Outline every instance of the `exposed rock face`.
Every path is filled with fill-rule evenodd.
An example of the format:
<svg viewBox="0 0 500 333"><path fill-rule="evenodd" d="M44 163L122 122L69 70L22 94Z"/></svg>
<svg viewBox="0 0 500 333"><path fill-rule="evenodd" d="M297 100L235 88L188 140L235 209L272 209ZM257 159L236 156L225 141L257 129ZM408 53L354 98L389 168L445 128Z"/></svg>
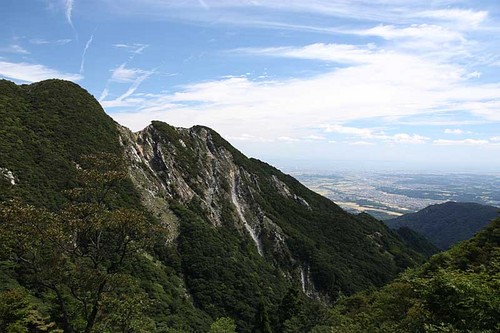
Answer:
<svg viewBox="0 0 500 333"><path fill-rule="evenodd" d="M126 155L130 163L129 172L134 183L140 190L144 205L168 224L173 242L178 234L178 222L168 207L171 200L179 201L185 204L194 201L198 202L205 213L207 219L214 227L221 227L224 221L222 209L229 201L232 205L231 222L235 223L237 228L241 234L250 237L260 255L266 257L281 267L285 261L287 266L292 266L295 261L285 243L285 235L282 229L267 216L254 197L260 190L257 176L252 174L243 167L237 165L230 151L214 142L211 131L203 127L194 127L189 129L168 127L173 137L165 137L165 133L158 129L153 124L139 132L133 133L124 127L120 127L122 143L125 147ZM294 200L299 197L291 192L288 186L273 175L268 179L281 189L279 193ZM179 164L180 156L192 156L189 166ZM283 271L282 273L290 278L298 278L297 271ZM266 237L268 246L264 248L261 238Z"/></svg>
<svg viewBox="0 0 500 333"><path fill-rule="evenodd" d="M125 180L116 188L116 204L142 212L153 223L160 223L168 228L168 238L163 237L144 253L138 253L128 272L141 282L141 286L159 306L158 315L165 328L180 318L190 326L186 331L209 331L206 320L226 316L236 319L241 332L251 332L256 310L261 303L269 304L270 315L277 316L281 301L292 286L309 296L327 303L342 295L386 284L406 267L417 263L424 258L410 249L380 222L367 215L351 215L331 201L309 190L292 177L261 161L244 156L214 131L206 127L178 128L156 121L142 131L134 133L114 122L91 95L76 84L59 80L50 80L28 85L18 86L11 82L0 80L0 185L0 201L18 198L56 212L67 203L66 191L78 185L78 179L75 167L87 155L106 153L124 156L130 179Z"/></svg>
<svg viewBox="0 0 500 333"><path fill-rule="evenodd" d="M12 171L9 170L5 168L0 168L0 176L1 176L7 180L11 185L16 185L16 179Z"/></svg>
<svg viewBox="0 0 500 333"><path fill-rule="evenodd" d="M133 133L121 126L121 143L125 148L132 180L141 193L143 204L170 229L170 241L174 245L179 233L179 222L168 206L173 202L188 206L195 205L202 213L203 219L216 229L230 225L243 237L253 243L258 254L279 270L281 275L302 289L310 297L326 300L328 292L315 284L318 279L317 262L325 259L313 254L316 250L310 248L304 253L289 246L297 241L283 230L283 225L296 234L296 230L315 230L321 227L312 220L316 215L324 213L323 209L336 212L331 218L331 228L349 228L348 223L375 223L356 221L356 217L346 213L332 203L323 208L313 206L304 198L305 188L290 177L284 175L277 170L258 161L249 160L222 139L217 133L205 127L197 126L188 129L175 127L159 122L154 123L138 133ZM375 228L354 236L386 260L394 261L394 255L387 251L387 238ZM295 217L300 224L290 229L290 223L277 214L274 209L284 205L290 207L283 212L296 211L300 216ZM334 236L342 243L345 236L325 229L325 241ZM338 244L333 247L341 249L343 245Z"/></svg>

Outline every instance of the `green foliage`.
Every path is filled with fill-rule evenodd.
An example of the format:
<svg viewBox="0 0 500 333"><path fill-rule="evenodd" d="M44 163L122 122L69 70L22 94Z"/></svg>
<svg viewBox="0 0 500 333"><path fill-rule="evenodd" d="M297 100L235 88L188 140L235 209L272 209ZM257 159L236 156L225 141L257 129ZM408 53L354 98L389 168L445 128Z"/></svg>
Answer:
<svg viewBox="0 0 500 333"><path fill-rule="evenodd" d="M104 112L95 99L75 84L58 80L50 80L22 87L0 79L0 172L12 171L17 185L12 185L4 175L0 176L0 261L0 279L3 289L27 288L42 316L66 331L131 332L208 332L214 318L233 317L239 332L262 331L288 332L325 331L323 306L307 299L301 291L285 296L292 283L281 272L306 268L315 288L332 299L387 282L405 267L420 262L423 257L405 247L399 238L380 223L367 215L351 216L329 200L310 191L293 178L262 162L247 158L211 129L198 126L188 129L178 129L160 122L152 122L154 139L166 147L174 156L174 166L195 192L202 193L203 173L207 166L207 148L213 154L229 152L241 172L241 185L255 201L256 208L286 234L286 244L293 259L274 251L272 230L264 229L260 236L264 249L264 258L259 255L251 239L242 235L235 222L237 215L230 200L226 198L217 203L220 207L222 227L215 227L208 223L202 203L194 199L187 205L174 198L170 202L179 219L180 233L175 242L167 242L159 222L140 204L141 198L126 174L126 168L117 156L124 154L116 124ZM285 184L298 197L286 197L277 191L276 180ZM221 173L220 192L229 193L230 185ZM158 175L170 172L160 165Z"/></svg>
<svg viewBox="0 0 500 333"><path fill-rule="evenodd" d="M42 314L30 295L23 288L17 288L4 291L0 293L0 332L11 333L45 332L60 333L63 331L55 329L55 322L48 322L48 316Z"/></svg>
<svg viewBox="0 0 500 333"><path fill-rule="evenodd" d="M332 309L330 320L333 332L426 332L454 332L458 333L479 332L497 332L500 328L498 320L500 313L500 218L491 223L489 227L469 241L462 243L446 252L433 256L430 261L420 268L407 271L398 279L380 290L369 293L361 293L342 300Z"/></svg>
<svg viewBox="0 0 500 333"><path fill-rule="evenodd" d="M236 326L234 322L235 321L230 318L226 317L223 317L219 318L211 324L210 329L210 333L235 333L236 331Z"/></svg>
<svg viewBox="0 0 500 333"><path fill-rule="evenodd" d="M407 227L402 227L395 230L398 235L403 239L408 246L419 253L423 254L428 257L432 256L440 251L440 249L431 243L425 238L416 232L411 229Z"/></svg>
<svg viewBox="0 0 500 333"><path fill-rule="evenodd" d="M259 303L255 317L254 322L254 326L252 330L252 333L272 333L270 320L268 314L266 305L262 299Z"/></svg>
<svg viewBox="0 0 500 333"><path fill-rule="evenodd" d="M309 190L292 177L261 161L254 159L249 159L232 146L217 133L207 127L196 126L189 130L197 133L206 132L209 149L216 151L223 149L230 153L234 161L241 169L249 173L251 177L243 177L239 180L249 188L259 188L255 191L251 191L251 195L266 216L279 226L287 236L286 244L300 264L308 267L315 288L327 294L334 300L341 294L349 294L375 286L381 286L388 282L406 267L413 266L424 261L424 257L406 246L399 237L390 231L380 222L366 214L355 216L347 213L331 201ZM286 197L278 191L275 179L285 184L297 197ZM265 249L271 248L273 233L264 230L261 239ZM295 268L293 263L282 261L277 264L288 271ZM308 206L303 204L298 197L307 202ZM275 257L277 253L269 253ZM228 217L230 221L235 217Z"/></svg>
<svg viewBox="0 0 500 333"><path fill-rule="evenodd" d="M100 152L117 153L120 149L116 125L112 119L106 115L96 100L84 90L75 84L59 80L49 80L29 85L17 86L11 82L0 79L0 143L0 167L11 171L17 180L17 186L9 186L3 178L0 182L0 199L19 197L27 202L52 208L58 208L66 201L62 191L74 185L76 174L74 164L83 155Z"/></svg>
<svg viewBox="0 0 500 333"><path fill-rule="evenodd" d="M193 297L195 304L214 318L227 316L235 319L239 331L249 332L253 326L253 321L257 311L261 298L267 299L270 304L278 304L283 294L287 284L271 265L267 264L257 253L253 246L239 237L236 231L228 228L215 228L208 224L194 212L180 205L172 207L180 219L181 225L181 232L178 240L182 263L182 267L188 287ZM276 309L272 307L272 312L275 313Z"/></svg>
<svg viewBox="0 0 500 333"><path fill-rule="evenodd" d="M407 227L419 233L440 249L447 249L460 241L469 239L476 233L483 229L494 219L499 216L500 208L492 206L483 205L475 203L459 202L447 202L440 204L432 205L421 210L415 213L407 214L401 216L384 222L392 228Z"/></svg>
<svg viewBox="0 0 500 333"><path fill-rule="evenodd" d="M125 262L132 256L148 247L154 235L163 231L149 222L140 212L126 208L112 209L112 202L106 199L113 196L113 188L126 175L120 171L120 162L110 154L101 154L84 158L85 163L78 171L81 187L72 190L73 202L54 214L44 209L12 201L0 205L0 238L6 259L17 263L17 268L23 279L38 286L39 291L52 293L55 298L62 326L66 332L80 331L93 332L95 323L106 322L105 328L98 331L115 331L114 327L120 327L124 331L129 331L134 327L143 329L145 325L140 320L147 306L131 307L132 303L140 304L147 299L136 291L134 298L122 295L131 291L131 286L136 283L133 277L122 272Z"/></svg>
<svg viewBox="0 0 500 333"><path fill-rule="evenodd" d="M202 148L196 146L196 142L191 137L187 129L177 129L163 122L153 121L152 125L158 133L158 137L156 139L172 147L171 151L175 156L175 167L183 173L184 178L187 182L195 191L198 190L197 182L203 169L204 151Z"/></svg>

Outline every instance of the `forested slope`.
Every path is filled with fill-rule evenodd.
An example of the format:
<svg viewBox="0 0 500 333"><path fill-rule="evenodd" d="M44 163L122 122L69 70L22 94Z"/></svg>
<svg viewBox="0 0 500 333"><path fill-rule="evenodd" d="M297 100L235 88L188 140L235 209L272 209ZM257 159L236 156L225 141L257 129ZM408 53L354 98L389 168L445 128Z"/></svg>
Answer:
<svg viewBox="0 0 500 333"><path fill-rule="evenodd" d="M118 125L105 113L94 98L74 83L54 79L20 87L2 79L0 86L0 132L0 261L0 331L17 330L43 331L62 329L68 332L205 332L218 317L232 317L240 332L269 328L280 331L288 327L293 330L297 309L288 305L290 299L300 306L302 326L311 328L324 319L322 310L340 296L383 285L407 267L423 262L424 256L408 248L398 235L368 215L350 215L327 199L309 190L293 178L263 162L245 157L214 131L200 125L186 130L157 121L136 134Z"/></svg>

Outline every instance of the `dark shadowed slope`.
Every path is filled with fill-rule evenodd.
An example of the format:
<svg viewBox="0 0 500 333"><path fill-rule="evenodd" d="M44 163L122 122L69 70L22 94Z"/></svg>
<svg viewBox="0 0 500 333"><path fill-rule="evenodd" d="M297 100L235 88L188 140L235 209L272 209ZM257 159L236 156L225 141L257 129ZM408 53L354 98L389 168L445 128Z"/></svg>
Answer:
<svg viewBox="0 0 500 333"><path fill-rule="evenodd" d="M407 227L417 232L425 237L435 245L442 249L446 249L460 241L468 239L488 225L492 220L498 216L500 209L496 207L483 205L475 203L448 202L429 206L418 212L404 215L397 218L384 221L389 227L396 229L402 227Z"/></svg>
<svg viewBox="0 0 500 333"><path fill-rule="evenodd" d="M416 269L410 269L388 285L374 292L361 293L345 299L338 303L331 313L331 331L342 333L428 332L451 332L462 333L477 332L492 333L500 330L500 256L500 219L496 219L471 239L454 246L448 251L435 255L424 265Z"/></svg>

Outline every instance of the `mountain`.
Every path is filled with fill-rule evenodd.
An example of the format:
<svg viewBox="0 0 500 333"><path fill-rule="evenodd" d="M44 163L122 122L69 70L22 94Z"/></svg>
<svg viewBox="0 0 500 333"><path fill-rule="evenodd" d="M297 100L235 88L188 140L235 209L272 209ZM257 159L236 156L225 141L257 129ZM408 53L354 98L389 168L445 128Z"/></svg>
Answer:
<svg viewBox="0 0 500 333"><path fill-rule="evenodd" d="M500 209L496 207L473 203L451 202L446 202L441 204L431 205L415 213L406 214L396 218L384 221L388 226L394 229L402 227L407 227L419 233L440 249L446 249L460 241L468 239L488 225L489 222L498 216Z"/></svg>
<svg viewBox="0 0 500 333"><path fill-rule="evenodd" d="M292 177L261 161L245 156L208 127L177 128L157 120L141 131L134 133L113 121L90 94L74 83L58 80L50 80L22 86L0 79L0 244L0 277L4 308L12 310L0 312L0 331L17 324L23 327L62 328L68 332L114 331L141 332L208 332L211 323L219 317L233 318L240 332L249 332L261 326L282 330L284 322L291 316L287 303L289 299L300 300L316 317L324 306L342 296L386 284L405 268L423 262L424 256L409 248L397 234L367 214L351 215L329 200L309 190Z"/></svg>
<svg viewBox="0 0 500 333"><path fill-rule="evenodd" d="M402 238L409 247L419 253L421 253L428 257L440 252L440 249L434 245L428 240L424 237L418 233L407 227L401 227L395 230L398 235Z"/></svg>
<svg viewBox="0 0 500 333"><path fill-rule="evenodd" d="M342 300L333 308L329 320L330 324L326 326L325 331L336 332L380 333L391 332L498 332L500 328L498 318L500 318L500 219L496 219L471 239L460 243L449 250L435 255L426 263L420 267L408 270L393 282L376 291L360 293Z"/></svg>

